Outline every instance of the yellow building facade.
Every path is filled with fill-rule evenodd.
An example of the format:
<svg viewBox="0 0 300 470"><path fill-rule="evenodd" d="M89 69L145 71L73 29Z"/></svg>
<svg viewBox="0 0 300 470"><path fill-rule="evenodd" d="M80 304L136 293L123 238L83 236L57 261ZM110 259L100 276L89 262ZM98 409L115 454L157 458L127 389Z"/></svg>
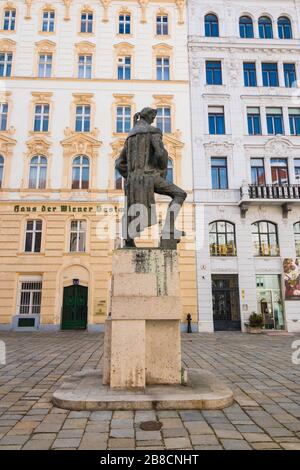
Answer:
<svg viewBox="0 0 300 470"><path fill-rule="evenodd" d="M85 328L101 331L109 308L112 251L121 246L121 222L124 202L121 179L114 169L114 163L124 142L135 112L145 106L154 106L159 110L157 125L163 130L165 143L169 153L168 177L187 191L188 197L179 222L186 234L179 248L179 260L184 322L189 312L197 323L192 156L190 142L189 91L186 45L187 31L185 1L95 1L88 2L54 0L51 4L40 1L2 2L0 16L0 86L0 328L5 329L60 329ZM138 242L139 246L158 246L160 224ZM158 209L160 222L166 209L167 198L158 197Z"/></svg>

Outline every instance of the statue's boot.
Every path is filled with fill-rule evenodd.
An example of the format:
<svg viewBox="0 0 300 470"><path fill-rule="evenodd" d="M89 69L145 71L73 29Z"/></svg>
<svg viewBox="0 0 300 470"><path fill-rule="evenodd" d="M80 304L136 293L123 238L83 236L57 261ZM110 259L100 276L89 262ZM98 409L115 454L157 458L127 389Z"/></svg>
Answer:
<svg viewBox="0 0 300 470"><path fill-rule="evenodd" d="M124 248L136 248L136 245L133 239L128 239L124 241L126 242L125 243Z"/></svg>

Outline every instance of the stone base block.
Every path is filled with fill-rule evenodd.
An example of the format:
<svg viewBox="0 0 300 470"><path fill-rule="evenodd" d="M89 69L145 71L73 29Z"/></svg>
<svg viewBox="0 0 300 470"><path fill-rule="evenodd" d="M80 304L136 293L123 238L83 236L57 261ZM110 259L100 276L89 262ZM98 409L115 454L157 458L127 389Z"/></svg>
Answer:
<svg viewBox="0 0 300 470"><path fill-rule="evenodd" d="M155 409L160 410L173 410L202 409L209 410L225 408L233 403L233 392L213 374L205 370L187 369L187 385L150 385L142 390L117 390L103 384L102 374L98 371L88 370L75 374L67 379L53 395L52 401L55 406L65 409L72 410L147 410Z"/></svg>

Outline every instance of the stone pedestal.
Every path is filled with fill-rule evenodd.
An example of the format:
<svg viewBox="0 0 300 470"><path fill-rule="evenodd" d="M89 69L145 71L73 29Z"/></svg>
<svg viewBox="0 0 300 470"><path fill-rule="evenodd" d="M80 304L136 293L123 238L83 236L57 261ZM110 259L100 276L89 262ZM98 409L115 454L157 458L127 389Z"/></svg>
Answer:
<svg viewBox="0 0 300 470"><path fill-rule="evenodd" d="M177 252L173 250L151 249L137 249L118 249L113 253L112 274L111 314L106 321L106 327L104 347L103 383L113 388L132 389L144 389L146 385L163 384L181 384L181 355L180 332L181 308Z"/></svg>

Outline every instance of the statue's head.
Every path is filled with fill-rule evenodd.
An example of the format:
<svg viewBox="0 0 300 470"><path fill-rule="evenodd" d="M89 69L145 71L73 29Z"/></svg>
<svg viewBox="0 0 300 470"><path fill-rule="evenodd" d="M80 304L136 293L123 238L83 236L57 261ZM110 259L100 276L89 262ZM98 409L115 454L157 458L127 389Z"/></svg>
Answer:
<svg viewBox="0 0 300 470"><path fill-rule="evenodd" d="M153 124L152 123L155 119L157 114L157 110L154 109L149 107L146 107L142 109L141 112L136 113L134 117L134 124L136 124L139 120L143 119L144 120L149 124Z"/></svg>

